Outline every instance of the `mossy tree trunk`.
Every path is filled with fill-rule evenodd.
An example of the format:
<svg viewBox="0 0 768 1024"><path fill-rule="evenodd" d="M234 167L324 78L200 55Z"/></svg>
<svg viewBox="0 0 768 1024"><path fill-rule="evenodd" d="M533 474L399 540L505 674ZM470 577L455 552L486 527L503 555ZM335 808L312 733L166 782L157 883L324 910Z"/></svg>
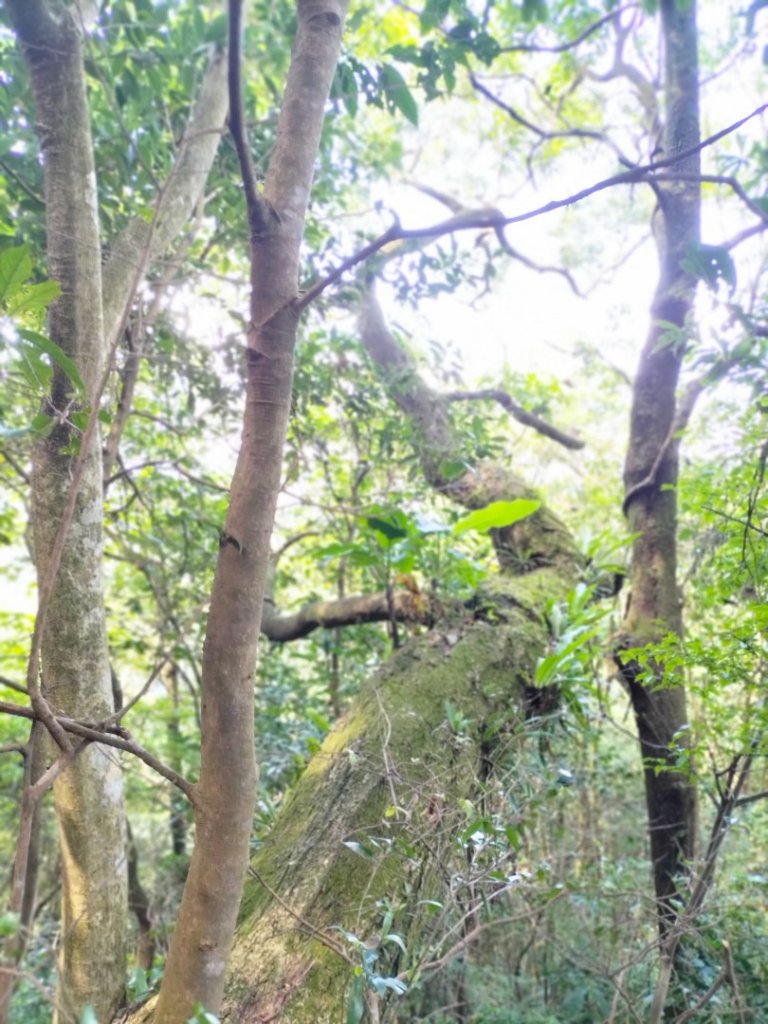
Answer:
<svg viewBox="0 0 768 1024"><path fill-rule="evenodd" d="M470 805L492 815L500 778L518 758L528 719L538 717L549 700L556 707L557 695L534 688L537 662L547 653L550 636L545 612L551 602L563 599L577 581L582 564L569 532L543 505L530 517L492 533L502 572L491 578L472 611L458 609L397 652L364 689L315 755L254 862L245 892L223 1009L224 1019L239 1024L262 1024L277 1019L295 1024L317 1024L343 1019L348 1001L364 1000L370 1021L386 1016L387 984L377 993L372 975L410 980L412 975L428 973L467 930L479 906L470 844L456 846ZM426 479L467 509L532 496L530 488L505 468L484 462L451 481L442 469L462 454L443 400L423 383L414 364L392 336L371 291L362 303L361 337L396 402L413 420L419 433L419 452ZM367 960L369 977L354 972ZM514 772L504 785L515 789ZM388 940L384 930L400 937Z"/></svg>
<svg viewBox="0 0 768 1024"><path fill-rule="evenodd" d="M551 563L520 576L501 574L473 613L458 613L400 649L357 698L307 768L270 835L252 863L231 963L223 1017L238 1024L262 1024L275 1019L296 1024L319 1024L344 1019L345 1007L361 985L371 1021L385 1012L385 1002L365 980L355 981L354 967L361 964L361 950L339 928L379 955L374 969L389 977L429 972L429 962L419 965L413 951L429 949L428 961L436 962L463 932L450 931L446 916L450 904L455 914L463 898L466 918L478 907L471 905L471 869L456 839L467 824L466 803L491 811L497 779L516 761L535 699L532 686L538 660L545 655L550 637L544 611L549 601L563 599L578 577L578 561L569 550L557 552ZM406 951L382 934L382 926L401 936ZM504 783L515 791L514 775Z"/></svg>
<svg viewBox="0 0 768 1024"><path fill-rule="evenodd" d="M74 362L85 385L82 409L94 415L112 340L118 339L139 282L153 258L165 251L185 224L199 198L216 151L227 104L225 68L221 54L211 64L202 85L201 100L189 120L174 170L157 195L156 224L137 216L113 242L112 255L103 268L96 173L84 60L85 9L41 0L11 0L8 9L25 58L31 82L44 176L48 274L60 284L61 296L50 306L49 335ZM35 560L41 595L51 592L48 605L42 596L41 696L55 712L86 722L104 722L114 711L104 600L102 454L97 430L88 448L71 518L66 518L80 433L72 424L71 413L76 410L71 381L55 366L52 386L43 408L56 423L50 434L36 444L33 456L32 493ZM90 1005L100 1020L107 1020L123 1000L126 968L127 858L122 772L115 749L94 743L84 748L54 782L54 800L62 854L62 900L56 1019L70 1024ZM34 872L34 857L19 869ZM61 562L54 551L64 537Z"/></svg>

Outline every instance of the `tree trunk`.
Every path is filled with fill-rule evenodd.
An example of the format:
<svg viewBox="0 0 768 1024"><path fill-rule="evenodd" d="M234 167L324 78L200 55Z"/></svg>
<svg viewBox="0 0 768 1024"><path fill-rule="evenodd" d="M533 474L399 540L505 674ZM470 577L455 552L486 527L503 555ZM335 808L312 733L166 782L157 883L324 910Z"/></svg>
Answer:
<svg viewBox="0 0 768 1024"><path fill-rule="evenodd" d="M82 64L82 43L74 14L62 9L55 18L41 1L11 3L15 27L22 42L33 84L45 180L48 274L61 285L61 296L50 306L49 335L74 360L85 383L88 401L93 402L104 365L100 247L95 168ZM55 780L54 797L61 846L63 889L56 1017L67 1022L78 1019L84 1006L90 1004L101 1019L107 1019L122 1002L125 978L127 887L122 773L114 750L92 744ZM102 495L101 454L96 440L91 447L41 640L43 693L54 708L81 720L100 721L112 713L112 688L106 630L102 568ZM66 446L77 440L66 414L71 399L69 382L56 368L48 412L59 420L51 433L34 447L32 485L34 541L38 580L46 579L70 484L72 457Z"/></svg>
<svg viewBox="0 0 768 1024"><path fill-rule="evenodd" d="M677 386L693 309L696 282L682 268L687 249L699 240L700 197L699 156L697 152L675 163L671 172L692 178L687 181L660 182L657 187L660 271L651 311L652 323L634 384L629 446L625 467L625 509L633 536L631 595L622 627L622 648L636 648L656 643L669 633L682 633L681 603L676 576L678 447ZM663 666L642 672L638 663L619 656L621 669L633 702L644 764L649 834L660 929L663 935L676 915L674 905L680 894L680 882L696 850L696 794L693 778L678 767L679 751L687 746L687 713L684 687L665 682ZM665 97L664 158L670 158L697 145L699 138L696 4L662 0L661 10L665 57Z"/></svg>
<svg viewBox="0 0 768 1024"><path fill-rule="evenodd" d="M299 252L327 97L337 61L346 6L343 0L299 0L297 29L278 127L277 139L262 194L257 193L247 157L243 157L251 246L251 306L246 361L246 397L241 447L232 483L230 504L221 538L203 654L201 770L195 798L195 845L154 1019L157 1024L176 1024L190 1016L196 1004L218 1011L248 861L256 783L253 723L253 685L262 603L269 570L269 546L281 473L283 448L290 405L297 315L292 305L298 290ZM232 82L238 87L239 2L231 3ZM232 101L232 120L240 119L239 88Z"/></svg>
<svg viewBox="0 0 768 1024"><path fill-rule="evenodd" d="M226 108L225 63L220 55L210 66L171 177L158 197L159 222L152 227L140 216L117 238L106 270L111 292L104 298L95 168L82 51L83 12L38 0L9 0L9 10L28 65L34 96L45 183L48 274L61 285L61 296L50 306L49 335L74 361L85 384L85 410L96 405L106 357L105 331L113 341L150 258L166 247L186 221L202 190L217 146ZM93 744L85 748L54 783L54 799L62 852L63 888L56 1019L76 1021L88 1004L102 1021L109 1019L124 999L127 902L126 843L122 774L115 749ZM106 630L102 568L102 459L98 435L89 450L42 632L42 691L54 709L76 719L99 722L114 711ZM57 421L52 433L36 445L33 456L32 493L35 558L39 582L52 576L51 557L71 483L73 452L80 438L68 419L73 410L70 382L55 366L52 389L44 410Z"/></svg>
<svg viewBox="0 0 768 1024"><path fill-rule="evenodd" d="M359 695L313 759L253 864L252 877L247 884L224 1008L224 1019L239 1024L262 1024L277 1019L295 1024L319 1024L344 1019L345 1005L356 984L353 968L361 965L361 951L339 928L380 954L375 970L391 977L416 966L412 950L434 944L435 961L460 933L446 940L448 910L457 896L450 866L456 859L456 838L468 822L463 809L467 800L491 813L494 775L515 794L515 765L526 722L542 693L532 689L537 661L546 654L549 634L542 610L548 601L562 599L577 580L579 566L568 545L564 550L549 549L551 564L520 576L499 575L472 615L463 612L401 648ZM380 932L386 907L400 908L388 928L402 937L406 955ZM373 1021L383 1008L370 984L364 994ZM446 911L430 918L424 901L442 904ZM469 872L466 859L455 870ZM449 722L466 723L458 732Z"/></svg>

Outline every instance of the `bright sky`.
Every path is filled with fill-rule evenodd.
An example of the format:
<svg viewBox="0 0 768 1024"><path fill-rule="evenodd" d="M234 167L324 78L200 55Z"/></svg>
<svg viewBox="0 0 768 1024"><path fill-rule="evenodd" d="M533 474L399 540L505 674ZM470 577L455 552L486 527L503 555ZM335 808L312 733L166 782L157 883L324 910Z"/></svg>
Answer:
<svg viewBox="0 0 768 1024"><path fill-rule="evenodd" d="M417 312L398 306L384 289L380 296L392 319L407 328L416 346L424 349L427 338L455 344L461 353L468 385L481 375L495 376L506 363L514 370L568 376L573 345L581 339L597 346L612 363L632 375L648 321L648 308L657 272L655 247L647 235L647 217L651 202L646 189L622 187L573 207L512 228L508 233L509 242L528 257L552 265L561 264L561 245L583 254L573 273L583 291L589 290L599 275L634 247L633 254L584 300L576 297L564 280L506 261L492 292L471 307L465 297L443 295L438 299L421 303ZM468 206L498 205L507 214L517 213L571 193L615 172L616 161L605 147L583 148L534 188L504 164L498 144L483 141L490 125L490 112L475 104L455 133L444 106L434 104L423 108L419 131L411 133L412 179L441 190ZM718 130L757 107L766 93L766 74L760 58L768 37L768 14L757 18L758 35L749 44L750 52L728 70L727 76L704 86L702 108L704 134ZM433 223L448 216L445 208L405 183L382 185L378 197L385 210L395 210L406 227ZM705 212L704 238L715 244L734 234L743 221L739 206L731 202L720 207L710 203ZM204 331L209 339L232 331L234 323L222 323L221 309L195 304L188 328ZM724 22L732 5L721 0L701 0L700 23L712 39L728 37ZM749 267L765 257L764 241L758 238L735 252L737 263ZM21 587L3 587L0 608L19 609ZM741 134L762 143L766 136L765 119L756 119ZM462 244L472 248L478 232L468 232ZM626 225L627 210L636 213L635 224ZM248 309L245 288L238 307ZM190 313L188 295L179 305ZM5 574L0 550L0 577Z"/></svg>
<svg viewBox="0 0 768 1024"><path fill-rule="evenodd" d="M416 344L423 333L456 344L463 354L467 377L496 373L505 363L517 370L568 374L568 353L580 339L598 346L617 365L631 375L648 325L648 307L658 273L655 246L648 234L648 217L653 204L648 188L624 186L584 201L579 207L553 213L508 229L508 241L524 255L544 264L562 266L561 245L584 256L572 272L582 291L587 291L602 277L603 282L584 300L575 296L565 281L550 274L539 274L507 260L492 293L474 307L450 295L422 304L415 315L382 296L391 316L407 326ZM438 104L424 106L418 133L413 132L414 180L444 191L468 207L494 205L510 216L573 193L617 171L616 157L604 146L586 144L567 160L558 159L556 171L533 187L503 165L498 146L482 140L490 128L489 111L475 106L464 122ZM702 91L702 130L706 137L756 109L765 97L766 73L760 57L768 40L768 12L757 19L755 39L745 41L745 53L723 76L704 84ZM435 223L450 215L444 206L407 185L382 187L378 197L385 208L396 210L405 227ZM738 202L705 204L703 240L715 245L733 236L746 221ZM699 26L709 39L727 39L731 5L720 0L701 0ZM753 266L764 254L764 243L758 238L735 251L736 265ZM738 133L742 138L763 143L767 126L765 117L754 119ZM709 154L704 155L705 170L716 173ZM478 233L469 231L463 245L471 247ZM607 271L631 252L631 256L614 270Z"/></svg>

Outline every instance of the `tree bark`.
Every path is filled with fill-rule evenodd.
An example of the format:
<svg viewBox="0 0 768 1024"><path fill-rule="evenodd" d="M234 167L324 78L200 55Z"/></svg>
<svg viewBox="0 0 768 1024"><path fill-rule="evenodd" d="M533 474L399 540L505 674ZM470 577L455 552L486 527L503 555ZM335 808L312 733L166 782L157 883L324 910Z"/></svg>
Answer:
<svg viewBox="0 0 768 1024"><path fill-rule="evenodd" d="M34 95L45 183L48 274L61 285L61 295L50 307L49 334L75 362L86 387L85 408L93 408L106 361L105 331L114 336L148 262L182 227L202 191L217 145L227 103L222 56L212 62L175 168L158 201L160 220L153 228L140 217L118 238L106 270L109 292L103 290L95 167L82 53L82 22L77 11L41 0L9 0L9 11L28 66ZM126 844L122 773L114 750L91 743L54 783L54 798L62 852L63 888L56 1019L75 1022L88 1004L101 1020L109 1019L124 998L127 902ZM91 444L41 640L43 693L57 711L84 721L101 721L112 713L112 690L106 631L102 569L102 470L99 438ZM36 445L33 456L32 495L35 559L39 582L50 576L51 555L70 485L72 447L79 439L67 420L72 410L69 380L55 367L52 390L45 410L58 421L50 435Z"/></svg>
<svg viewBox="0 0 768 1024"><path fill-rule="evenodd" d="M549 602L564 599L583 565L571 535L548 508L542 507L527 519L492 533L502 572L488 580L470 611L459 607L444 615L433 630L399 649L356 699L311 762L254 862L245 894L223 1011L225 1021L249 1024L280 1020L298 1024L322 1024L343 1019L360 961L359 949L345 942L340 928L379 950L385 975L427 971L414 957L415 948L430 948L436 962L456 940L456 932L447 940L447 915L472 916L487 897L474 904L470 883L457 904L450 867L459 831L467 824L461 808L475 801L491 814L493 780L514 793L517 783L514 752L525 738L525 721L557 707L557 694L535 688L536 663L547 653L550 636L543 610ZM447 404L423 383L414 364L389 332L372 292L367 293L360 319L363 342L385 379L391 397L419 426L418 449L425 475L432 485L469 509L534 494L517 475L491 463L480 463L456 480L447 480L441 467L463 456L447 412ZM398 906L406 890L408 903L393 928L404 940L405 956L387 970L383 964L395 948L380 933L385 906ZM369 984L363 994L372 1021L384 1016L382 999ZM447 720L447 703L466 724L466 734L456 737ZM423 909L427 900L441 902L446 910L429 923ZM358 846L371 851L369 857L353 852ZM465 858L455 872L468 871Z"/></svg>
<svg viewBox="0 0 768 1024"><path fill-rule="evenodd" d="M467 800L491 811L493 776L515 794L514 754L525 737L525 718L537 661L547 650L549 635L541 610L548 600L563 599L577 578L579 566L568 551L550 551L555 565L520 576L501 575L474 617L464 614L441 622L434 630L405 644L370 682L335 727L303 775L254 863L246 888L222 1017L236 1024L263 1024L277 1020L298 1024L330 1024L344 1018L360 953L338 931L341 927L369 945L379 944L382 973L395 976L419 967L413 951L429 947L436 961L458 937L445 935L462 911L455 903L456 874L470 868L456 856L456 838L468 821L461 810ZM381 935L383 906L401 906L406 891L407 903L391 927L402 937L407 954L386 962L398 949ZM454 735L447 720L446 701L468 725L464 734ZM446 915L426 916L425 901L444 904ZM368 988L366 999L378 1005L378 996ZM484 620L492 608L493 623Z"/></svg>
<svg viewBox="0 0 768 1024"><path fill-rule="evenodd" d="M676 576L676 530L679 439L675 435L678 382L693 310L696 282L682 268L688 246L699 241L700 185L694 180L657 185L660 271L651 311L652 322L634 384L629 446L625 466L625 509L633 539L631 597L622 626L621 648L637 648L657 642L669 633L682 634L682 611ZM663 666L642 672L637 662L619 655L620 670L631 694L643 757L653 875L662 936L676 916L675 901L680 897L680 882L696 849L696 796L693 778L678 767L679 751L687 746L686 730L688 723L685 690L665 680ZM682 4L672 0L661 0L661 12L665 59L665 101L664 156L669 158L698 144L699 138L696 2ZM674 164L673 171L695 178L700 173L698 152Z"/></svg>
<svg viewBox="0 0 768 1024"><path fill-rule="evenodd" d="M378 592L345 597L333 600L320 600L308 603L292 614L279 614L275 612L272 602L265 600L261 624L261 633L272 642L283 643L304 637L318 628L333 629L343 626L365 623L395 621L432 625L438 613L438 604L430 595L405 589L391 592Z"/></svg>
<svg viewBox="0 0 768 1024"><path fill-rule="evenodd" d="M42 0L14 0L9 7L27 60L33 86L45 181L48 274L61 285L61 296L50 306L49 335L77 364L92 403L104 366L100 247L95 172L79 25L70 11L60 8L55 17ZM63 888L56 1019L73 1022L88 1003L99 1017L106 1020L122 1002L125 978L127 886L122 773L114 751L95 744L88 746L54 783L54 798L62 855ZM100 721L112 713L112 689L106 631L102 569L102 484L100 447L92 444L44 628L42 644L42 678L44 694L52 706L77 719ZM39 581L45 580L70 483L71 454L65 447L76 438L66 420L71 396L68 380L56 368L48 411L60 420L50 435L34 446L32 492L35 559Z"/></svg>
<svg viewBox="0 0 768 1024"><path fill-rule="evenodd" d="M297 27L275 145L262 194L249 196L252 292L246 362L246 398L241 446L232 483L230 504L221 538L205 641L202 677L202 738L200 778L196 788L195 845L155 1015L155 1024L176 1024L190 1016L196 1003L216 1012L219 1008L248 858L256 784L253 726L253 683L262 604L269 568L269 545L281 472L283 447L290 404L297 317L291 303L297 297L299 253L326 102L337 60L346 5L342 0L298 0ZM255 183L246 179L246 195ZM237 17L239 4L230 7Z"/></svg>

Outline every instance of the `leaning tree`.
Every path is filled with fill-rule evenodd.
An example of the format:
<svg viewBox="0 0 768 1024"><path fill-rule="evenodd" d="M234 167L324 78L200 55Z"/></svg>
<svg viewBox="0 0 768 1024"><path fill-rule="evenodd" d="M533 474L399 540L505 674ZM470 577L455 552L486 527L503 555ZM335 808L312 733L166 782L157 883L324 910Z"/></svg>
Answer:
<svg viewBox="0 0 768 1024"><path fill-rule="evenodd" d="M642 17L632 5L599 15L584 6L571 39L544 44L516 9L499 17L429 4L418 21L424 38L389 48L431 97L454 88L461 67L469 88L539 140L610 144L621 170L574 195L527 212L465 208L448 198L451 216L425 229L394 225L300 287L300 263L311 190L330 94L353 109L356 93L415 119L415 102L403 76L389 63L376 71L350 53L338 64L346 5L298 0L293 47L277 116L256 170L245 124L240 81L241 2L229 2L229 130L241 171L252 288L244 335L244 408L241 445L218 545L200 678L201 757L198 778L191 782L126 735L114 710L102 592L103 467L115 468L140 359L132 315L145 273L178 236L200 197L225 116L224 59L216 49L165 181L153 170L154 196L136 174L121 199L122 223L105 247L98 215L93 129L86 78L94 65L85 4L9 3L11 20L28 68L43 166L48 274L62 286L50 314L52 381L33 458L34 553L41 597L26 679L30 708L5 708L36 722L26 756L25 809L13 883L17 910L32 884L29 849L35 802L54 779L65 878L59 1002L65 1020L90 1003L104 1017L116 1009L122 990L125 844L120 778L109 746L140 756L181 791L194 809L195 845L159 998L139 1013L161 1023L186 1019L200 1006L241 1021L335 1019L346 999L351 1020L389 1012L384 998L477 946L482 908L508 895L513 873L501 852L490 870L475 838L463 843L464 873L450 867L469 806L483 805L483 820L495 820L500 794L514 792L529 730L557 707L556 674L543 671L553 640L548 610L569 598L588 569L566 525L508 468L464 449L452 423L453 401L430 390L388 326L376 297L376 280L395 259L452 236L491 238L495 258L523 258L507 237L514 224L553 212L608 188L648 188L653 194L659 271L647 340L634 383L622 505L632 538L631 597L611 651L633 704L643 761L662 971L652 1014L659 1020L684 926L696 912L712 866L687 883L696 852L696 789L687 750L686 694L661 649L683 631L676 562L678 449L699 394L735 364L727 353L680 387L681 371L691 347L696 281L729 278L728 249L701 245L701 152L719 138L700 139L696 3L659 0L657 17L663 55L661 96L627 56ZM271 573L270 544L291 397L295 345L302 315L343 280L354 280L343 301L359 306L359 335L392 400L412 424L420 465L429 488L466 510L462 528L490 529L500 571L469 602L457 605L414 591L309 608L291 622L263 604ZM225 976L248 860L256 787L253 738L253 678L259 632L282 641L316 626L365 619L426 621L431 628L397 652L353 702L306 771L252 865L225 994ZM530 51L565 53L611 43L615 56L609 77L628 80L655 138L632 160L607 132L569 125L561 96L539 95L555 125L536 124L495 91L482 68L516 72L518 55ZM102 457L99 451L99 413L118 346L127 339L121 394ZM496 389L489 397L560 442L571 440ZM707 176L743 198L755 222L747 232L764 230L767 215L735 179ZM589 79L589 56L573 67L566 99ZM54 762L47 771L35 755L44 735ZM397 537L398 523L378 520L384 536ZM522 15L536 18L542 5L525 3ZM124 216L130 198L141 204L137 217Z"/></svg>

